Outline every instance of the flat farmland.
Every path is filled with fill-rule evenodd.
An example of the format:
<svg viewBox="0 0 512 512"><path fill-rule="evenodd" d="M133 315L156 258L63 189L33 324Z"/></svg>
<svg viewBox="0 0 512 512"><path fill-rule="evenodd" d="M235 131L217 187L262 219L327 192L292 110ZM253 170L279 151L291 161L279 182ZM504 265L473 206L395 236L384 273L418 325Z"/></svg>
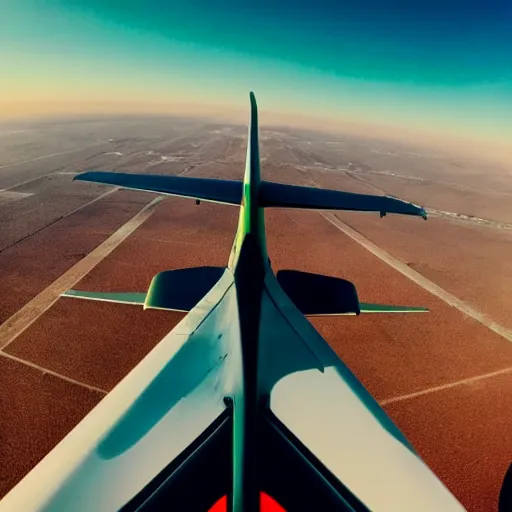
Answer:
<svg viewBox="0 0 512 512"><path fill-rule="evenodd" d="M183 120L99 121L72 128L73 143L64 140L55 126L26 157L39 160L17 164L23 153L3 142L5 173L0 168L0 186L5 186L0 207L0 282L5 293L0 301L0 321L6 324L37 297L43 306L35 321L0 341L1 388L0 445L0 495L5 494L109 391L159 342L184 315L123 305L60 298L55 301L48 292L63 275L75 275L73 288L100 291L146 291L153 276L162 270L203 265L226 265L237 222L237 208L170 198L160 202L128 236L115 238L152 200L154 195L71 181L74 173L91 168L108 170L242 179L246 129ZM470 512L495 510L502 477L512 458L512 439L506 434L512 421L512 345L508 339L412 280L327 219L324 213L269 209L266 215L269 252L274 269L295 269L343 277L355 283L361 301L389 304L428 306L429 314L317 318L311 321L414 444L419 453ZM427 208L484 217L497 223L491 227L470 219L432 214L427 223L419 219L337 212L337 219L390 256L508 330L512 328L510 310L512 267L503 255L512 250L512 237L505 225L510 213L506 202L493 201L493 209L481 210L488 199L511 192L500 170L475 187L479 174L466 162L462 168L451 160L431 157L431 175L424 161L409 172L404 199L420 198ZM381 143L269 127L261 132L263 176L276 181L368 193L393 193L405 179L381 175L391 164ZM403 175L414 158L390 147L397 174ZM480 199L466 203L451 182L463 182L465 170L471 192ZM116 238L88 272L78 272L86 258ZM443 189L442 197L424 193L424 185L415 187L418 177ZM70 153L42 158L48 138L54 140L50 148ZM95 130L99 136L98 148L83 150Z"/></svg>

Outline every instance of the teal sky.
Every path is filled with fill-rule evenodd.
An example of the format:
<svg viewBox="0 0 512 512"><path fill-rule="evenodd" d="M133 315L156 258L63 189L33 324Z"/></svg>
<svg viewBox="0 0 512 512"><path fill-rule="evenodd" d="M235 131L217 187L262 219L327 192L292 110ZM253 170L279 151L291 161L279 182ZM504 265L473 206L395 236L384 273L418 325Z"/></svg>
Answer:
<svg viewBox="0 0 512 512"><path fill-rule="evenodd" d="M262 109L278 115L300 115L303 125L311 117L346 126L358 123L455 137L485 139L505 144L512 139L512 4L509 0L424 2L364 0L355 1L275 2L193 1L3 0L0 9L0 62L5 73L0 83L0 107L5 115L60 112L93 108L109 110L219 112L247 114L248 90L254 90Z"/></svg>

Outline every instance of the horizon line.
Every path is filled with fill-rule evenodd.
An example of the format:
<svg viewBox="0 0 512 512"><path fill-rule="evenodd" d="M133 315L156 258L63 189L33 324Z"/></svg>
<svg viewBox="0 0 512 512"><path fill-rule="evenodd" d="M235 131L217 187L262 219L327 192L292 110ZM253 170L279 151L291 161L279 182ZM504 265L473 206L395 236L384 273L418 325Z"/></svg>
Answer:
<svg viewBox="0 0 512 512"><path fill-rule="evenodd" d="M261 116L260 128L295 128L333 135L353 136L405 144L412 144L427 148L441 150L462 156L461 152L466 152L465 156L507 165L512 165L512 149L507 143L474 136L460 136L414 127L399 126L388 123L365 121L356 121L348 117L343 119L328 119L323 117L287 111L278 111L263 108L259 108ZM109 119L132 117L172 118L191 119L225 124L233 126L245 126L247 122L247 113L237 108L191 102L161 102L99 101L81 102L77 101L57 102L26 101L10 102L0 101L0 123L4 125L46 121L57 121L87 119ZM38 107L30 110L15 107Z"/></svg>

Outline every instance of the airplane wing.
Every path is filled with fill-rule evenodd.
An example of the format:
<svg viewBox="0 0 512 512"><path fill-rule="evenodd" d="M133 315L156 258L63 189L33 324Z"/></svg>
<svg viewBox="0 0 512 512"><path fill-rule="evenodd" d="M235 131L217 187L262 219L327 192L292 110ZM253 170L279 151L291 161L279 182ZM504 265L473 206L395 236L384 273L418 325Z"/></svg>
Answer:
<svg viewBox="0 0 512 512"><path fill-rule="evenodd" d="M95 292L75 290L67 290L61 296L81 299L142 306L146 309L157 309L182 312L188 312L195 307L220 279L225 270L225 267L209 267L205 266L171 270L158 273L153 277L147 293L141 292Z"/></svg>
<svg viewBox="0 0 512 512"><path fill-rule="evenodd" d="M336 190L328 190L262 181L260 191L260 207L276 207L310 209L378 212L383 216L390 213L420 216L426 219L426 213L424 209L411 203L392 197L352 193ZM76 176L75 180L94 182L118 186L124 188L153 192L166 195L171 195L224 204L240 205L242 196L242 181L178 176L90 171Z"/></svg>
<svg viewBox="0 0 512 512"><path fill-rule="evenodd" d="M352 193L335 190L331 190L267 182L261 182L261 202L263 207L276 207L310 209L339 210L378 212L383 216L387 213L392 213L421 216L426 220L426 213L424 209L411 203L389 196L382 196Z"/></svg>
<svg viewBox="0 0 512 512"><path fill-rule="evenodd" d="M429 309L424 307L413 307L405 306L387 305L364 303L359 303L360 309L359 314L382 313L418 313L429 312ZM302 313L308 317L340 316L358 315L354 312L321 312L317 313Z"/></svg>
<svg viewBox="0 0 512 512"><path fill-rule="evenodd" d="M198 200L235 205L240 205L242 194L242 181L162 175L140 174L94 171L89 171L76 176L75 180L92 182L118 186L124 188L157 193L167 195L191 198Z"/></svg>
<svg viewBox="0 0 512 512"><path fill-rule="evenodd" d="M142 292L124 292L120 293L104 292L95 292L74 290L72 289L63 293L61 296L89 300L108 302L143 306L146 298L146 293Z"/></svg>
<svg viewBox="0 0 512 512"><path fill-rule="evenodd" d="M363 313L410 313L429 312L428 308L422 307L397 306L391 305L385 305L366 303L360 303L360 312Z"/></svg>
<svg viewBox="0 0 512 512"><path fill-rule="evenodd" d="M336 277L291 270L281 270L277 272L277 280L285 292L302 314L308 316L331 316L358 315L362 313L405 313L428 312L428 308L418 307L384 305L359 302L356 286L349 281Z"/></svg>

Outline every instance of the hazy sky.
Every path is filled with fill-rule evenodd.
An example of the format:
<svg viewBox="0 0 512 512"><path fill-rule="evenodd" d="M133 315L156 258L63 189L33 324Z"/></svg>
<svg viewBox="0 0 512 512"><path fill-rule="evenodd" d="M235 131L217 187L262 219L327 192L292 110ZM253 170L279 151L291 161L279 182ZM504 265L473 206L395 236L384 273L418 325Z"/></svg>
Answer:
<svg viewBox="0 0 512 512"><path fill-rule="evenodd" d="M200 0L0 0L0 116L81 111L186 111L248 116L248 90L255 90L261 109L273 113L272 121L285 113L306 125L313 116L333 126L371 125L411 132L422 131L445 137L473 138L507 144L512 140L512 0L416 0L313 0L210 1Z"/></svg>

